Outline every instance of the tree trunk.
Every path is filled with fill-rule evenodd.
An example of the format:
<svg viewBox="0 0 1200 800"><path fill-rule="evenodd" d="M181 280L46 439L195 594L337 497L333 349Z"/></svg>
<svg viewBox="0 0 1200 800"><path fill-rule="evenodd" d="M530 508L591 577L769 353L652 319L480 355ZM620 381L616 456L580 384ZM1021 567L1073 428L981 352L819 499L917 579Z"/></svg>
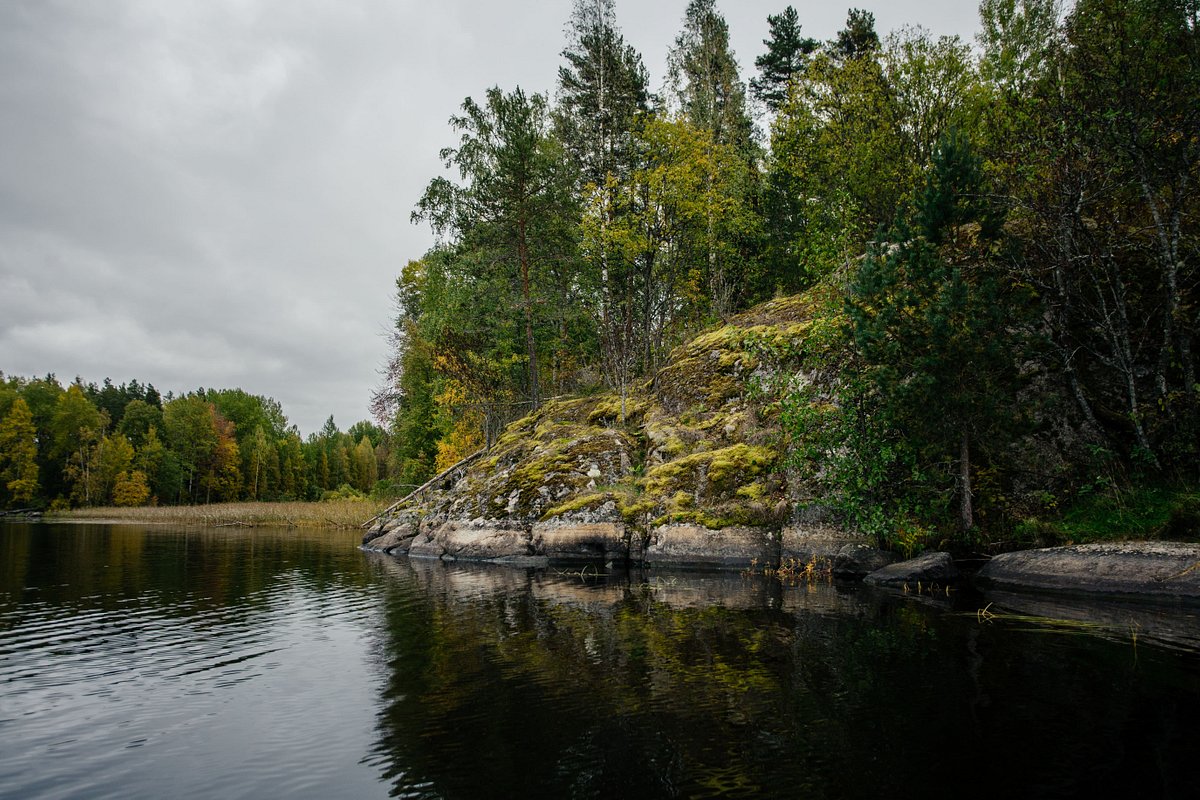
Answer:
<svg viewBox="0 0 1200 800"><path fill-rule="evenodd" d="M960 492L960 528L963 533L969 532L974 525L973 515L972 492L970 478L970 459L969 438L968 431L964 428L961 433L960 452L960 472L959 476Z"/></svg>
<svg viewBox="0 0 1200 800"><path fill-rule="evenodd" d="M530 283L530 260L527 236L527 221L522 217L518 223L518 255L520 267L525 321L525 336L529 363L528 372L530 384L530 393L533 411L537 410L540 404L539 391L539 380L536 349L533 331L533 314Z"/></svg>

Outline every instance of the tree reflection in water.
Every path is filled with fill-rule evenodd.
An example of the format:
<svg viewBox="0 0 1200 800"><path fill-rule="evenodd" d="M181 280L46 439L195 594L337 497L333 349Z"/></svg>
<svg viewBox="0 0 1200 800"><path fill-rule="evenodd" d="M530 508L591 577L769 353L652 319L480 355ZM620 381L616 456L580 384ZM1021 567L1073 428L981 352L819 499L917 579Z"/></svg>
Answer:
<svg viewBox="0 0 1200 800"><path fill-rule="evenodd" d="M479 797L932 796L952 794L1058 796L1127 789L1140 794L1191 796L1200 784L1188 765L1200 738L1190 722L1200 710L1193 653L1175 653L1087 636L1054 636L1010 626L983 626L970 614L952 614L945 605L827 585L789 587L734 575L614 575L585 580L574 574L379 558L379 567L388 575L382 635L386 665L376 747L370 757L398 796Z"/></svg>

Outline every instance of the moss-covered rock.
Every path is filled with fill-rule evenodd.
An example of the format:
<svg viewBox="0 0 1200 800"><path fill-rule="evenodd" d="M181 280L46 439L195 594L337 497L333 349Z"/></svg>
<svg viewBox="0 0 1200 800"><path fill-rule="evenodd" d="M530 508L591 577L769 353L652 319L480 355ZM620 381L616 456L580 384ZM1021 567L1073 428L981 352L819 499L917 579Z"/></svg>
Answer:
<svg viewBox="0 0 1200 800"><path fill-rule="evenodd" d="M592 536L597 542L566 546L573 552L616 552L614 531L623 531L624 552L638 553L657 531L677 538L688 531L691 543L716 541L724 530L743 543L728 552L762 549L746 542L766 536L778 552L779 534L796 507L783 465L786 449L778 425L778 376L814 378L805 362L820 297L802 295L772 300L698 336L673 351L664 369L623 397L613 392L549 401L536 412L510 425L488 454L474 462L451 488L440 487L415 500L410 509L430 521L499 521L531 533L522 543L524 555L538 550L532 531L570 531L565 541ZM452 537L415 545L455 556Z"/></svg>

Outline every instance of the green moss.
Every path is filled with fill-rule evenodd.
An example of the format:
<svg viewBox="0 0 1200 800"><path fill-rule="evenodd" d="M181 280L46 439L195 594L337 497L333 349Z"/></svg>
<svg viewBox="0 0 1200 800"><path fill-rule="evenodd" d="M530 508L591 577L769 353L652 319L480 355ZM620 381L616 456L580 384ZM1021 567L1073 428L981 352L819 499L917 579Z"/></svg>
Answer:
<svg viewBox="0 0 1200 800"><path fill-rule="evenodd" d="M714 453L709 466L708 477L713 484L727 484L737 477L753 477L761 474L775 463L777 457L774 451L766 447L739 443Z"/></svg>
<svg viewBox="0 0 1200 800"><path fill-rule="evenodd" d="M738 443L722 449L698 452L657 466L648 470L645 479L645 487L648 494L661 497L668 493L689 488L694 489L701 469L705 470L708 483L716 489L729 488L734 479L741 477L755 477L771 467L777 459L776 453L768 447Z"/></svg>
<svg viewBox="0 0 1200 800"><path fill-rule="evenodd" d="M756 482L737 488L736 495L753 500L758 500L763 498L767 492L765 485L760 482Z"/></svg>

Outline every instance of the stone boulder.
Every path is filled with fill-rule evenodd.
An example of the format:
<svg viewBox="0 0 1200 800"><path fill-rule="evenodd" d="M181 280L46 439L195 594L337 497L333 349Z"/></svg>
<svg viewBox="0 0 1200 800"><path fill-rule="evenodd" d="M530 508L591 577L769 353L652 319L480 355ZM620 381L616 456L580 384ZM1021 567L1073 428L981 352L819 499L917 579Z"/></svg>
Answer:
<svg viewBox="0 0 1200 800"><path fill-rule="evenodd" d="M894 562L897 558L892 554L875 548L863 543L848 543L838 549L833 559L832 571L835 577L847 579L859 579Z"/></svg>
<svg viewBox="0 0 1200 800"><path fill-rule="evenodd" d="M993 558L976 574L976 581L986 587L994 587L1108 595L1200 599L1200 544L1165 542L1128 542L1124 543L1101 543L1006 553Z"/></svg>
<svg viewBox="0 0 1200 800"><path fill-rule="evenodd" d="M916 558L888 565L872 572L864 577L864 584L898 588L905 587L915 591L929 587L946 587L954 585L960 580L961 576L950 555L944 552L931 552Z"/></svg>
<svg viewBox="0 0 1200 800"><path fill-rule="evenodd" d="M389 553L395 555L401 555L408 552L413 540L418 533L415 525L409 524L384 533L371 539L363 545L364 549L372 551Z"/></svg>

